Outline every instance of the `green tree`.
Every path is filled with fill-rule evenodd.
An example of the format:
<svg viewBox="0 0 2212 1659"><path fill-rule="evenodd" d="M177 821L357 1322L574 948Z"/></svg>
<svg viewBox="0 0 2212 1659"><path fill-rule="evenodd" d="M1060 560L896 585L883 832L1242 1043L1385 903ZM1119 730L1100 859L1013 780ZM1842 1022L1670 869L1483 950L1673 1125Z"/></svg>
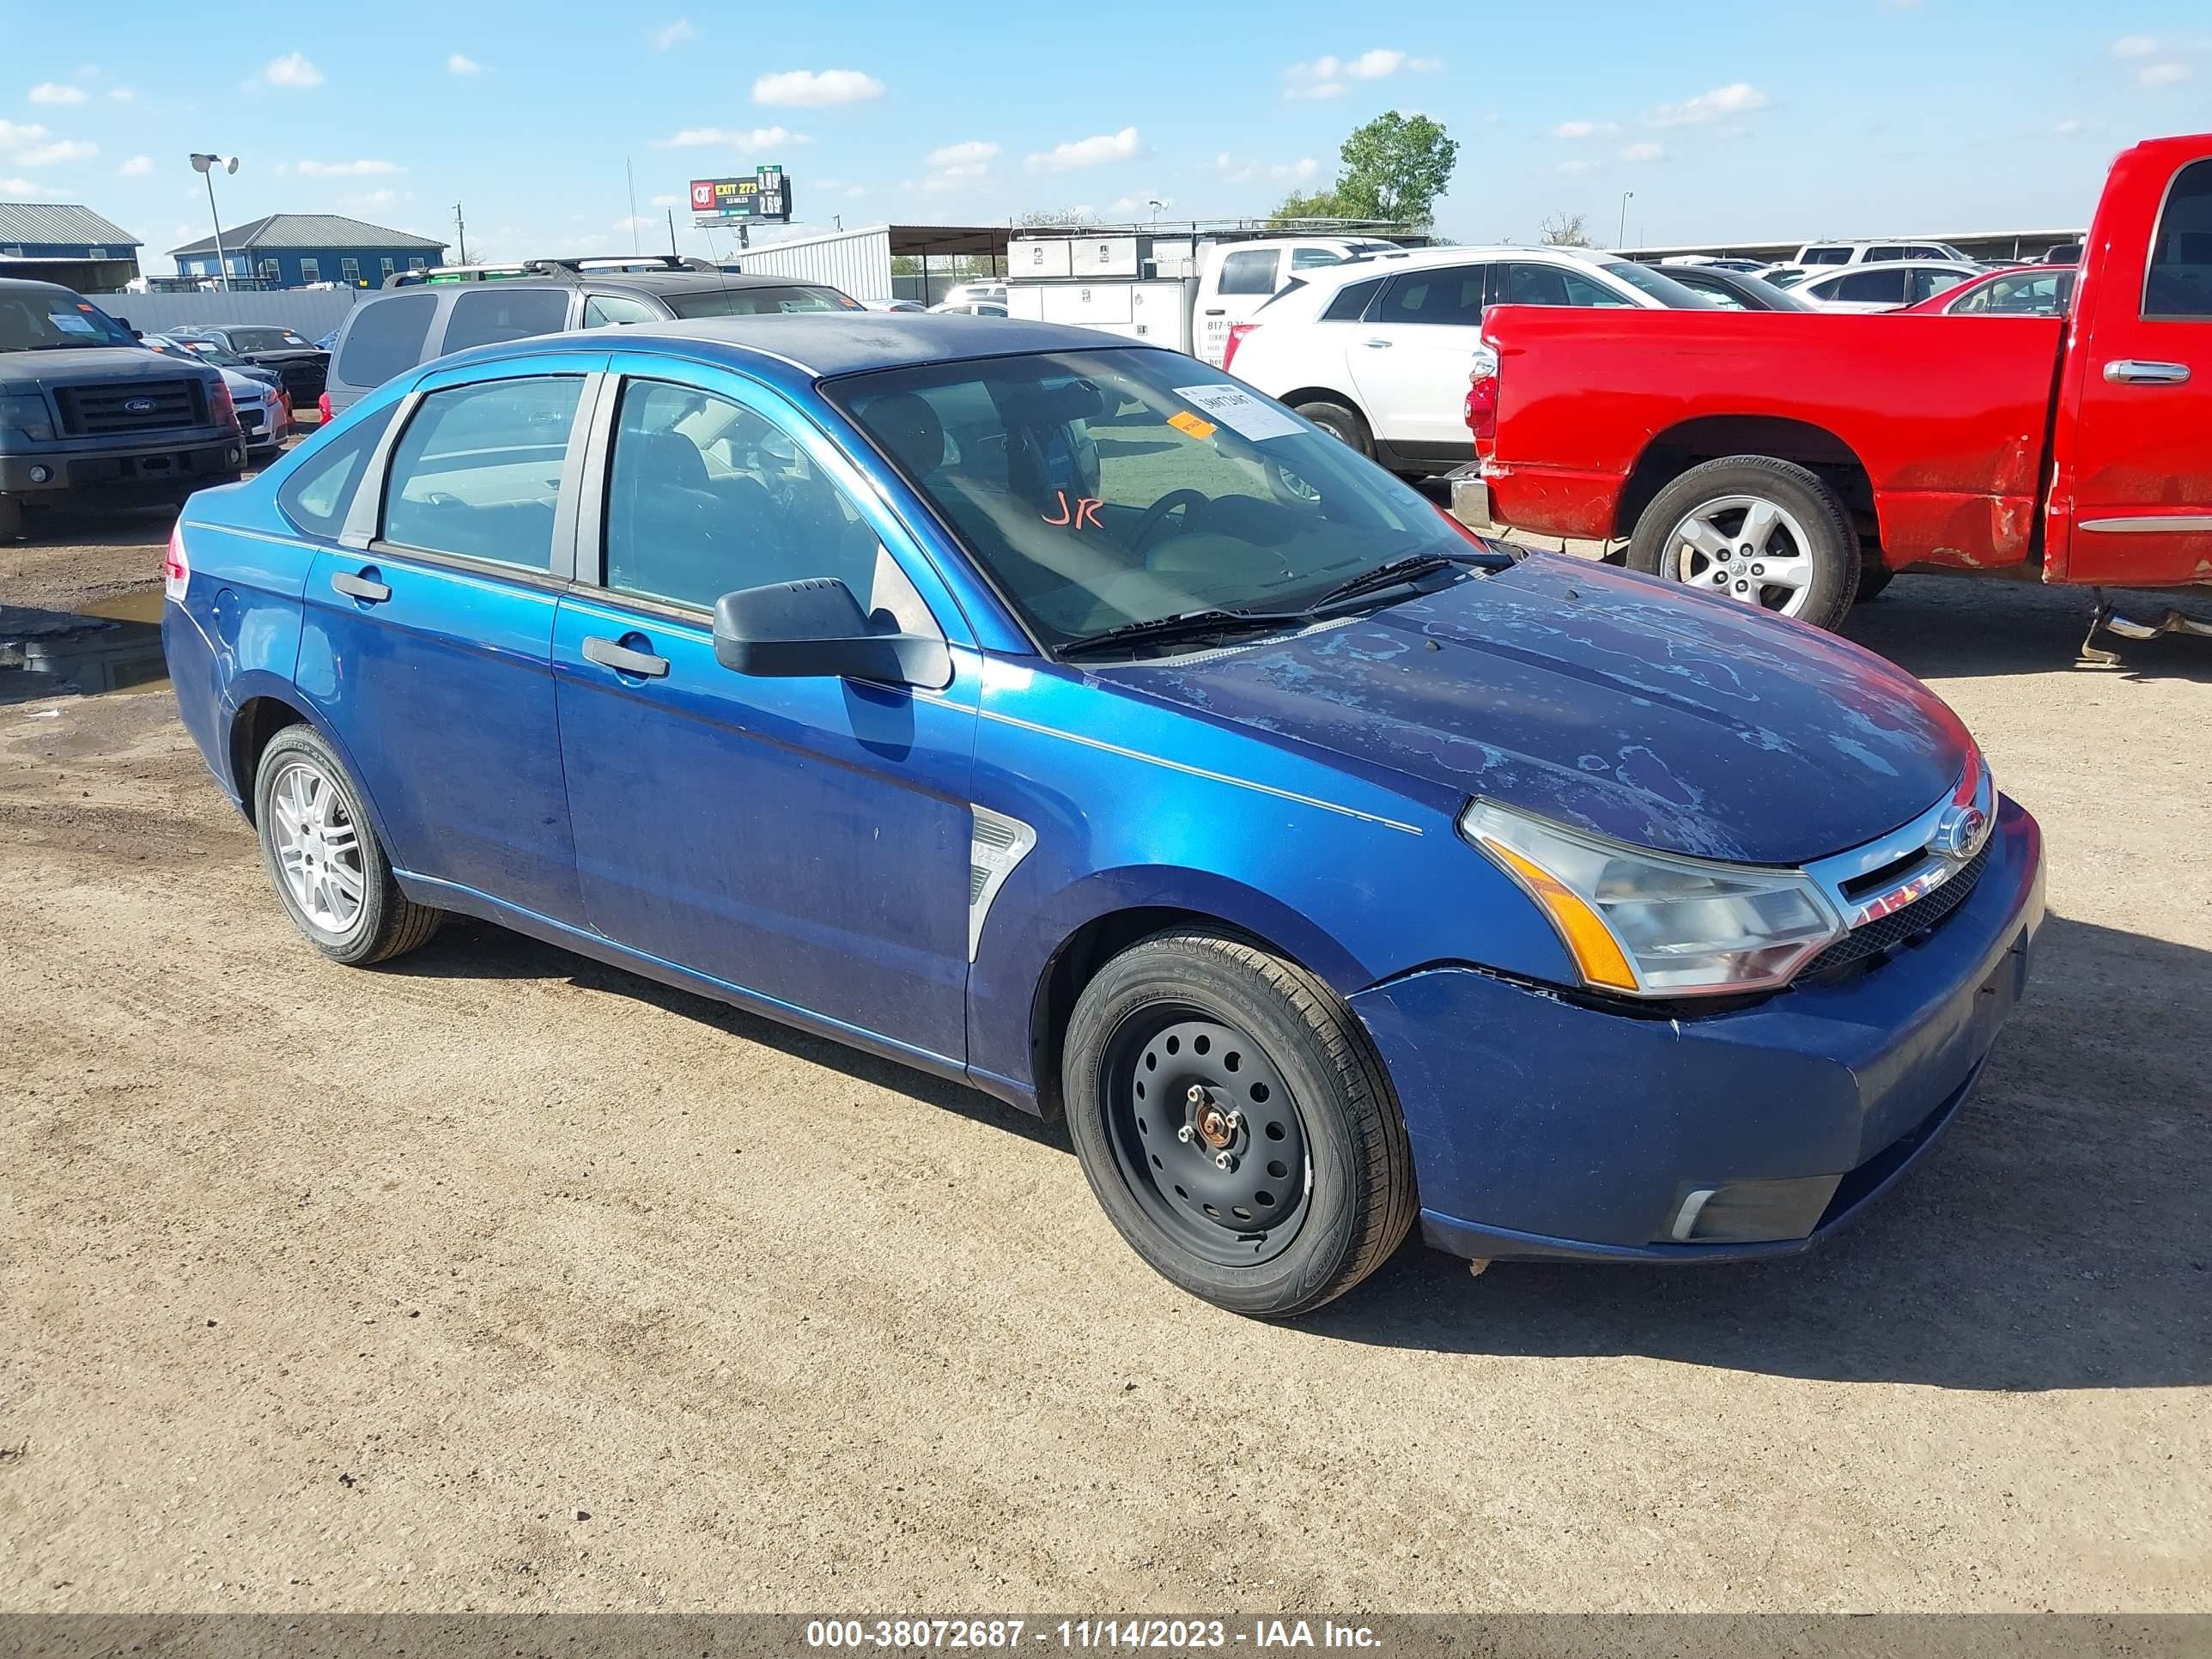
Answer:
<svg viewBox="0 0 2212 1659"><path fill-rule="evenodd" d="M1424 229L1432 222L1435 203L1449 185L1459 149L1440 124L1425 115L1406 116L1393 109L1353 131L1341 148L1342 172L1329 190L1290 196L1274 212L1277 221L1301 217L1343 217L1379 220Z"/></svg>

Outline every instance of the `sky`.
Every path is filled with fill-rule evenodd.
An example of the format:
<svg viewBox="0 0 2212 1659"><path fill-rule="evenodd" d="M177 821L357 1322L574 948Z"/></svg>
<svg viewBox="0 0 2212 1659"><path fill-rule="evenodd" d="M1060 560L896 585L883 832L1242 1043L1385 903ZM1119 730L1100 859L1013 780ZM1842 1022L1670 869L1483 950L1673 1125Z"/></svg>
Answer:
<svg viewBox="0 0 2212 1659"><path fill-rule="evenodd" d="M1768 0L1765 3L1389 5L962 5L942 0L744 9L665 0L629 8L555 1L197 9L118 0L73 24L51 4L0 0L0 199L82 203L140 237L146 270L171 270L165 250L210 231L206 188L185 158L195 149L241 158L216 187L226 228L272 211L336 212L450 240L457 200L477 258L665 250L672 207L682 252L726 252L688 223L688 181L783 165L804 234L878 222L994 223L1025 210L1070 210L1115 221L1265 213L1288 191L1328 183L1345 135L1385 109L1429 114L1460 143L1458 167L1436 228L1456 241L1536 240L1552 215L1580 215L1595 240L1632 245L2081 227L2113 153L2142 137L2212 130L2212 5L2141 0L2092 5L2044 0Z"/></svg>

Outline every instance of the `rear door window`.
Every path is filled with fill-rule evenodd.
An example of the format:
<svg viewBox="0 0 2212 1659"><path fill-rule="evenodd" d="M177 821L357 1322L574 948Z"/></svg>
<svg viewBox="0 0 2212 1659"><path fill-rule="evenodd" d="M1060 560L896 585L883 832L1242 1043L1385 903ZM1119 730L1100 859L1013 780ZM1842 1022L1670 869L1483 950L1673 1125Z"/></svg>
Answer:
<svg viewBox="0 0 2212 1659"><path fill-rule="evenodd" d="M2142 312L2143 318L2212 319L2212 157L2191 162L2176 175L2160 214L2151 250Z"/></svg>
<svg viewBox="0 0 2212 1659"><path fill-rule="evenodd" d="M349 386L375 386L422 362L428 335L439 304L437 296L428 293L400 294L362 304L356 310L340 349L336 378Z"/></svg>
<svg viewBox="0 0 2212 1659"><path fill-rule="evenodd" d="M1849 302L1903 303L1905 298L1908 271L1894 269L1861 271L1829 283L1825 291L1826 298Z"/></svg>
<svg viewBox="0 0 2212 1659"><path fill-rule="evenodd" d="M478 345L525 339L562 331L567 325L570 291L565 289L528 288L502 284L483 284L472 287L454 300L441 350L448 354Z"/></svg>
<svg viewBox="0 0 2212 1659"><path fill-rule="evenodd" d="M1479 264L1399 272L1394 278L1370 319L1376 324L1403 323L1442 325L1480 326L1484 306L1488 268Z"/></svg>
<svg viewBox="0 0 2212 1659"><path fill-rule="evenodd" d="M366 415L305 455L278 489L277 502L284 516L301 530L318 537L335 539L341 532L368 459L381 439L398 404L394 403Z"/></svg>
<svg viewBox="0 0 2212 1659"><path fill-rule="evenodd" d="M550 568L558 490L582 386L580 376L507 379L442 389L424 396L393 450L386 487L383 539L398 545L541 571Z"/></svg>
<svg viewBox="0 0 2212 1659"><path fill-rule="evenodd" d="M587 298L583 314L582 327L591 328L608 325L663 320L661 311L647 303L629 296L596 294Z"/></svg>

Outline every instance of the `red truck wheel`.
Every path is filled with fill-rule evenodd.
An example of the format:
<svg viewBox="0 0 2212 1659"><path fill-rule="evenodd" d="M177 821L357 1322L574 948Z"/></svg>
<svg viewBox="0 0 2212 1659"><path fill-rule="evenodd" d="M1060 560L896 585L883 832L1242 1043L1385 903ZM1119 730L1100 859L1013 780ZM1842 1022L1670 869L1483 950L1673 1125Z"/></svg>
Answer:
<svg viewBox="0 0 2212 1659"><path fill-rule="evenodd" d="M1846 507L1822 479L1802 466L1768 456L1728 457L1693 467L1662 489L1641 514L1626 551L1628 568L1674 580L1697 589L1832 629L1850 610L1859 584L1862 554Z"/></svg>

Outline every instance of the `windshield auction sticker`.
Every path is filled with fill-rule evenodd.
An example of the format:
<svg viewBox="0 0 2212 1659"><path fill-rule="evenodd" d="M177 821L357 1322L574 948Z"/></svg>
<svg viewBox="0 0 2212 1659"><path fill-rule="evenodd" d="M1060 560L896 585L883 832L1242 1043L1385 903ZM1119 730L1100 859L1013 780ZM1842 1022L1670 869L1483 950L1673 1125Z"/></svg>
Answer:
<svg viewBox="0 0 2212 1659"><path fill-rule="evenodd" d="M1247 439L1256 441L1297 434L1304 429L1291 415L1271 407L1242 387L1225 383L1175 388L1176 395L1194 405L1212 421L1226 425Z"/></svg>

